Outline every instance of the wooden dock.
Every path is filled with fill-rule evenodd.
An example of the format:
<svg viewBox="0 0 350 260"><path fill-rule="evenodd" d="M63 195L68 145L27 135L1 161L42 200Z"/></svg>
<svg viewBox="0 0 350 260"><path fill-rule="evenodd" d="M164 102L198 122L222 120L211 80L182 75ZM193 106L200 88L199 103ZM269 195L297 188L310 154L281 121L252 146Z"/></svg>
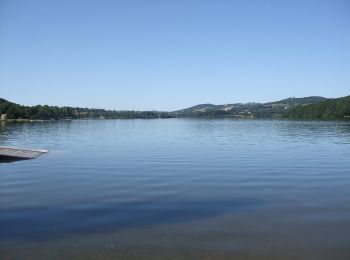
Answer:
<svg viewBox="0 0 350 260"><path fill-rule="evenodd" d="M24 149L9 147L0 146L0 158L19 159L17 160L26 159L32 159L36 158L41 155L48 152L47 150L34 150Z"/></svg>

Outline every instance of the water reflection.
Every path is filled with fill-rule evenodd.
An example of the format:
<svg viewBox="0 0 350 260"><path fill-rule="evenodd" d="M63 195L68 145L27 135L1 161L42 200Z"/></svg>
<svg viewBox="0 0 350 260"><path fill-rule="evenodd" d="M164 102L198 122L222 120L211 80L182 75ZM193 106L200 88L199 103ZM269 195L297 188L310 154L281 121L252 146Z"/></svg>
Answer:
<svg viewBox="0 0 350 260"><path fill-rule="evenodd" d="M174 201L167 199L151 201L139 201L135 202L76 206L72 208L62 208L58 207L44 208L31 208L7 210L3 210L0 216L0 224L2 228L0 238L23 239L47 239L51 237L56 238L67 234L87 231L91 232L93 231L97 232L113 230L126 229L132 227L143 227L155 224L163 224L178 223L203 219L210 217L216 217L223 214L254 210L259 204L258 200L245 198L231 200L225 199L217 201Z"/></svg>
<svg viewBox="0 0 350 260"><path fill-rule="evenodd" d="M206 247L213 245L216 236L221 238L214 250L231 250L233 246L242 245L243 251L252 248L248 241L256 241L257 245L270 241L266 246L281 245L282 251L290 246L297 253L296 241L317 241L312 252L320 252L325 248L333 249L350 248L350 240L346 228L350 223L350 148L350 122L234 120L169 119L165 120L115 120L23 123L19 124L0 124L0 145L45 149L50 150L49 154L36 160L20 161L9 164L0 164L0 209L1 243L8 243L18 240L18 244L37 241L38 245L43 245L43 239L52 241L75 236L85 237L87 233L102 237L110 231L117 237L124 232L133 232L132 238L127 235L119 242L128 241L127 246L148 246L147 234L141 234L141 229L152 230L156 228L160 230L152 241L152 246L158 248L163 246L160 241L165 238L177 238L178 243L195 250L207 236ZM183 233L187 233L187 240L182 237ZM164 230L164 226L173 228Z"/></svg>

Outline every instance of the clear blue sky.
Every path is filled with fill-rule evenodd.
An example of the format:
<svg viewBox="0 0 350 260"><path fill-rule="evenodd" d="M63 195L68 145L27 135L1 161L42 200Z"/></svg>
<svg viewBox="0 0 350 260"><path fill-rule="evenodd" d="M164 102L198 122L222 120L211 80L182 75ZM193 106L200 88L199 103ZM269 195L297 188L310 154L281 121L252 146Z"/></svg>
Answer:
<svg viewBox="0 0 350 260"><path fill-rule="evenodd" d="M251 101L260 102L276 100L292 96L322 95L328 97L350 95L350 0L308 1L258 0L254 1L158 0L123 1L87 0L22 0L0 0L0 96L14 102L27 105L42 104L143 110L147 109L172 110L202 103L220 104Z"/></svg>

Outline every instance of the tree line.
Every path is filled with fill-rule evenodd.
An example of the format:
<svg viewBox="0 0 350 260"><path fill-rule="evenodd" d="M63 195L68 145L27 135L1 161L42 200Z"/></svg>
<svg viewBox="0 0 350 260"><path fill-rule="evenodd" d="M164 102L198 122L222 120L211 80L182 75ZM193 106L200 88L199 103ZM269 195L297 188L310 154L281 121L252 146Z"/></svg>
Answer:
<svg viewBox="0 0 350 260"><path fill-rule="evenodd" d="M96 119L100 118L111 119L166 118L181 117L216 118L273 118L302 119L350 119L350 96L334 99L329 99L312 104L304 105L303 104L297 105L287 106L283 103L279 104L270 103L264 104L243 104L236 106L229 110L223 110L219 105L218 109L214 106L209 109L203 111L197 110L182 110L174 112L144 111L122 111L99 109L94 109L74 107L61 107L44 105L30 106L24 106L16 104L0 98L0 114L7 114L8 119L52 120L73 119Z"/></svg>
<svg viewBox="0 0 350 260"><path fill-rule="evenodd" d="M286 112L282 117L293 119L345 119L350 118L350 96L335 99L331 99L313 104L302 106L298 106L291 110Z"/></svg>
<svg viewBox="0 0 350 260"><path fill-rule="evenodd" d="M25 106L16 104L8 101L4 99L0 99L0 114L6 114L8 119L20 119L43 120L51 120L74 119L96 119L100 118L111 119L133 119L140 118L138 119L157 118L169 118L174 116L168 112L150 111L122 111L99 109L94 109L74 107L61 107L44 105L30 106Z"/></svg>

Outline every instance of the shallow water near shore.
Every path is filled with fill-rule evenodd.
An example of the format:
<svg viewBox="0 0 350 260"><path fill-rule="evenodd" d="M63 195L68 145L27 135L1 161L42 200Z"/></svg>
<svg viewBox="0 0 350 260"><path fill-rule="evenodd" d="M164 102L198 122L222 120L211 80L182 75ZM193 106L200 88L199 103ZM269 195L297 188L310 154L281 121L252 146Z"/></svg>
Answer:
<svg viewBox="0 0 350 260"><path fill-rule="evenodd" d="M350 259L350 122L336 122L257 120L156 119L152 120L94 120L18 123L1 123L0 128L0 145L37 149L46 149L51 151L37 159L0 164L0 258L5 259L167 259Z"/></svg>

